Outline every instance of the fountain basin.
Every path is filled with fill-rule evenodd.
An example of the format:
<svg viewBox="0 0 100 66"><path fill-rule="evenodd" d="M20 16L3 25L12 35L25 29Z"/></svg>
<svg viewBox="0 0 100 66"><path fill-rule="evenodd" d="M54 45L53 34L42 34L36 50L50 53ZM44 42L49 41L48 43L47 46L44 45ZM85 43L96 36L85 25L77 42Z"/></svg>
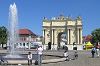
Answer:
<svg viewBox="0 0 100 66"><path fill-rule="evenodd" d="M19 65L17 64L27 65L28 63L27 54L24 54L20 55L24 57L22 58L2 58L8 62L5 64L12 65ZM51 55L43 55L43 58L42 63L51 63L63 61L66 59L61 56ZM37 54L33 54L33 58L32 63L33 64L36 62L34 61L38 59ZM3 56L7 54L1 54Z"/></svg>
<svg viewBox="0 0 100 66"><path fill-rule="evenodd" d="M10 64L15 65L22 64L23 65L27 65L28 64L28 60L7 60L8 62L8 66ZM64 61L67 59L65 58L61 58L57 59L50 59L42 60L42 63L52 63ZM35 60L32 60L32 64L36 63L35 62Z"/></svg>

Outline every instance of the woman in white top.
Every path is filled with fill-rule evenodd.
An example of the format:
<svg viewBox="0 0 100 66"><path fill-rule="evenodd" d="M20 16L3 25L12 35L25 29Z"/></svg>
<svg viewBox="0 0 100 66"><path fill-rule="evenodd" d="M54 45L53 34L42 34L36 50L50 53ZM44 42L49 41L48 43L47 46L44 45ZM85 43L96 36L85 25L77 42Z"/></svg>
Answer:
<svg viewBox="0 0 100 66"><path fill-rule="evenodd" d="M38 62L39 66L41 66L42 62L42 58L43 50L42 46L39 46L37 50L38 52Z"/></svg>

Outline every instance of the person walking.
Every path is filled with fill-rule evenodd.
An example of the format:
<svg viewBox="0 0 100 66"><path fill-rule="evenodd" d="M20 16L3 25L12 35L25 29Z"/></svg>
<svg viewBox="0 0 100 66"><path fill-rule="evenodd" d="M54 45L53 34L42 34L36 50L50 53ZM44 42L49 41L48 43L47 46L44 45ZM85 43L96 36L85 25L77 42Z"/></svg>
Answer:
<svg viewBox="0 0 100 66"><path fill-rule="evenodd" d="M41 66L42 62L42 58L43 50L42 46L39 46L37 50L38 52L38 65Z"/></svg>
<svg viewBox="0 0 100 66"><path fill-rule="evenodd" d="M65 44L64 49L66 51L68 51L68 48Z"/></svg>
<svg viewBox="0 0 100 66"><path fill-rule="evenodd" d="M65 51L64 53L64 57L67 59L64 61L69 61L69 56L68 51Z"/></svg>
<svg viewBox="0 0 100 66"><path fill-rule="evenodd" d="M91 52L92 54L92 58L94 58L95 52L96 51L95 48L96 47L92 48Z"/></svg>
<svg viewBox="0 0 100 66"><path fill-rule="evenodd" d="M77 59L78 58L78 54L77 50L75 50L74 55L74 59Z"/></svg>
<svg viewBox="0 0 100 66"><path fill-rule="evenodd" d="M32 65L32 53L30 52L28 52L28 64L29 66Z"/></svg>
<svg viewBox="0 0 100 66"><path fill-rule="evenodd" d="M73 50L77 50L77 46L75 42L73 44Z"/></svg>
<svg viewBox="0 0 100 66"><path fill-rule="evenodd" d="M96 48L96 54L98 58L99 56L99 50L100 49Z"/></svg>

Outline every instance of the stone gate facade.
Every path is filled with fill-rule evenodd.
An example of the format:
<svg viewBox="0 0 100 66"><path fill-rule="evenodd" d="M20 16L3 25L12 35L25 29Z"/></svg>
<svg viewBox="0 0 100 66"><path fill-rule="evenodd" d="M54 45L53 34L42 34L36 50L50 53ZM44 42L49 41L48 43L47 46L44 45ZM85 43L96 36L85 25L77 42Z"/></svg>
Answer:
<svg viewBox="0 0 100 66"><path fill-rule="evenodd" d="M65 45L67 45L70 51L71 49L72 51L74 41L76 43L79 50L83 49L82 48L82 19L79 15L76 19L72 19L69 17L65 17L62 15L58 16L60 17L54 17L50 19L47 19L45 16L43 20L43 26L42 24L43 30L43 43L45 50L46 48L47 47L49 42L51 42L51 49L57 49L57 47L61 47L62 45L61 46L62 39L61 41L62 35L63 33L65 36L66 41L64 41L63 40L63 44L65 42Z"/></svg>

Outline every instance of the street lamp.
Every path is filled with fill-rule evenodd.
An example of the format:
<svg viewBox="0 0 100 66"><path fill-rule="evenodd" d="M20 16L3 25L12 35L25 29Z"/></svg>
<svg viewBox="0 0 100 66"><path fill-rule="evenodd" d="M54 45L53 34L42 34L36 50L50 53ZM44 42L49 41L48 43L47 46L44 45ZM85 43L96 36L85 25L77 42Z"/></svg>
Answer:
<svg viewBox="0 0 100 66"><path fill-rule="evenodd" d="M28 39L29 43L29 50L31 46L31 45L30 41L31 43L31 36L29 36L29 41Z"/></svg>

